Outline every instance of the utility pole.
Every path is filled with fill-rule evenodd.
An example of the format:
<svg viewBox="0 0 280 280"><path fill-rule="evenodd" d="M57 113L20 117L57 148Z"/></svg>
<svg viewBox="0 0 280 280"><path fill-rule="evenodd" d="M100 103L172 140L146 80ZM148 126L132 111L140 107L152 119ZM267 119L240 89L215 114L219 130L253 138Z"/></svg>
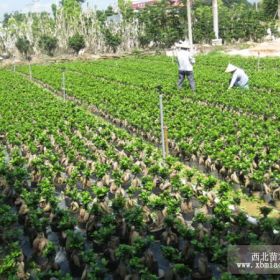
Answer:
<svg viewBox="0 0 280 280"><path fill-rule="evenodd" d="M215 39L219 39L219 34L218 17L218 4L217 0L212 0L212 4L213 18L213 25L214 29Z"/></svg>
<svg viewBox="0 0 280 280"><path fill-rule="evenodd" d="M280 20L280 0L278 0L278 20Z"/></svg>
<svg viewBox="0 0 280 280"><path fill-rule="evenodd" d="M219 38L219 30L218 13L218 0L212 0L212 7L213 19L213 23L215 38L212 42L213 45L222 45L222 39Z"/></svg>
<svg viewBox="0 0 280 280"><path fill-rule="evenodd" d="M191 9L191 0L187 0L186 2L187 16L188 32L188 38L187 38L191 46L192 49L193 43L192 26Z"/></svg>

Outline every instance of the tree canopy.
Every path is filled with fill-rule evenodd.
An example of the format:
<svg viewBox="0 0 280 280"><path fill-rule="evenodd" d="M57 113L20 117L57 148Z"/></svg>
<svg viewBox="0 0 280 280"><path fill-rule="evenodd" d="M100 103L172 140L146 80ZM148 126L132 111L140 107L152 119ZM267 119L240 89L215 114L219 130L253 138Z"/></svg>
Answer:
<svg viewBox="0 0 280 280"><path fill-rule="evenodd" d="M46 12L25 14L17 12L4 15L0 35L0 44L2 51L15 46L20 33L21 37L16 47L29 45L28 52L46 52L51 55L56 47L61 51L65 51L70 47L77 52L81 45L93 51L102 49L104 51L130 50L140 47L150 47L163 48L172 46L176 41L184 39L188 33L186 9L186 0L182 0L181 5L173 5L171 0L162 0L137 11L132 11L131 0L118 0L119 9L115 10L111 5L104 10L89 10L83 11L82 6L83 0L62 0L57 4L51 4L51 15ZM274 20L278 6L278 0L263 0L258 12L253 5L244 0L218 0L219 8L219 34L225 43L250 40L258 41L265 35L268 26L275 32L275 24ZM193 37L195 43L210 43L214 37L213 28L212 0L194 0L192 4ZM74 34L74 39L74 43L69 45L69 40ZM75 37L78 33L81 37Z"/></svg>
<svg viewBox="0 0 280 280"><path fill-rule="evenodd" d="M278 8L278 0L263 0L262 5L262 9L265 17L271 18L275 18Z"/></svg>

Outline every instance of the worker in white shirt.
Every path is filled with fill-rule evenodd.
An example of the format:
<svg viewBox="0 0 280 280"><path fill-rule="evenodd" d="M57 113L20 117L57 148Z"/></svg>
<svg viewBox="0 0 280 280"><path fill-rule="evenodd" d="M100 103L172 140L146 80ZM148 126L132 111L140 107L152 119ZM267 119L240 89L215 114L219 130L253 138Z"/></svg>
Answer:
<svg viewBox="0 0 280 280"><path fill-rule="evenodd" d="M245 89L249 89L249 84L248 86L249 79L247 75L244 71L244 70L235 66L229 63L225 71L227 73L231 73L232 75L232 79L231 77L229 88L227 89L230 89L234 87L237 87Z"/></svg>
<svg viewBox="0 0 280 280"><path fill-rule="evenodd" d="M182 87L186 76L188 80L192 91L195 91L195 83L193 71L193 65L195 64L195 60L190 51L190 44L185 41L174 46L178 49L180 49L176 52L177 62L178 60L179 75L178 84L177 82L178 89L179 89L183 88Z"/></svg>

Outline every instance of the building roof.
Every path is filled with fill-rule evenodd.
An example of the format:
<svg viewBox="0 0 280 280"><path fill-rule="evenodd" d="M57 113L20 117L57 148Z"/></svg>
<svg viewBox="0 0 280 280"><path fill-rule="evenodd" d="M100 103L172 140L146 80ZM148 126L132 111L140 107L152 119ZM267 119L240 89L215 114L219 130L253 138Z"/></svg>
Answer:
<svg viewBox="0 0 280 280"><path fill-rule="evenodd" d="M137 1L132 1L132 8L135 10L143 9L147 5L153 4L159 1L160 0L135 0ZM171 0L171 4L173 5L177 5L181 3L181 0Z"/></svg>
<svg viewBox="0 0 280 280"><path fill-rule="evenodd" d="M132 4L132 8L136 10L141 9L142 9L147 5L155 3L158 0L149 0L143 1L145 0L141 0L139 1L133 1Z"/></svg>

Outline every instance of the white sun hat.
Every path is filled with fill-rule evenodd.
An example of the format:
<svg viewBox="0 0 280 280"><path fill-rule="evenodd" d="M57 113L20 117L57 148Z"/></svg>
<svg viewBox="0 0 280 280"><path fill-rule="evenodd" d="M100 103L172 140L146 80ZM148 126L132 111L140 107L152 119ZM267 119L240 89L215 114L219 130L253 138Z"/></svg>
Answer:
<svg viewBox="0 0 280 280"><path fill-rule="evenodd" d="M180 47L182 43L181 39L180 41L176 42L175 42L174 46L177 48L181 48Z"/></svg>
<svg viewBox="0 0 280 280"><path fill-rule="evenodd" d="M181 41L177 42L174 44L176 48L190 49L191 46L190 45L188 41Z"/></svg>
<svg viewBox="0 0 280 280"><path fill-rule="evenodd" d="M186 49L190 49L191 46L190 45L188 41L184 41L180 44L180 48Z"/></svg>
<svg viewBox="0 0 280 280"><path fill-rule="evenodd" d="M228 65L225 71L227 73L233 72L233 71L237 70L237 67L232 64L228 64Z"/></svg>

